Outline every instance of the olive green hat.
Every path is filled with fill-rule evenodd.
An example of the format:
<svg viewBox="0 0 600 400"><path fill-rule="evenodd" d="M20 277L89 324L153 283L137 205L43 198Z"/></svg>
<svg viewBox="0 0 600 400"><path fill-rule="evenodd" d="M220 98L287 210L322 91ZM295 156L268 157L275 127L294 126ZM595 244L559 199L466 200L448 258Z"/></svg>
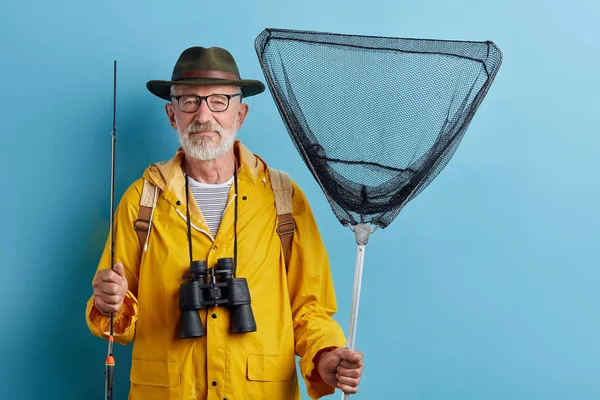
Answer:
<svg viewBox="0 0 600 400"><path fill-rule="evenodd" d="M170 81L158 80L152 80L147 82L146 86L150 92L159 97L166 100L170 100L170 89L173 84L180 84L200 86L219 85L225 85L240 86L244 98L264 92L265 88L263 83L257 80L251 80L241 79L237 65L233 57L227 50L217 47L206 48L202 47L192 47L183 51L176 63L173 70L172 76Z"/></svg>

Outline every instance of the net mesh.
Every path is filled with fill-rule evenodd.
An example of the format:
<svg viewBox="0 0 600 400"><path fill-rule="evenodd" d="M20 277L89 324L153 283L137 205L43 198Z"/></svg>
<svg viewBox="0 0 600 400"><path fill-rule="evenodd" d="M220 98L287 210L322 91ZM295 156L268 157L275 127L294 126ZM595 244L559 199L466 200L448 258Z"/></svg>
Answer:
<svg viewBox="0 0 600 400"><path fill-rule="evenodd" d="M299 153L324 192L337 218L343 225L369 223L385 229L406 204L428 186L452 157L478 107L488 91L502 60L501 51L491 42L476 42L391 38L289 30L267 29L256 38L255 47L261 67L280 114Z"/></svg>

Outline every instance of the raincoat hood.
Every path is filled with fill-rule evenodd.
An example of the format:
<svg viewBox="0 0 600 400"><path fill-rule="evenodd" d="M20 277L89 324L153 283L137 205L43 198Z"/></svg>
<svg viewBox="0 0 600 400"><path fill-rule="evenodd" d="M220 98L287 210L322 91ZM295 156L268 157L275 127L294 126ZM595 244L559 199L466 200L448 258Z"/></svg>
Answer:
<svg viewBox="0 0 600 400"><path fill-rule="evenodd" d="M181 147L176 152L175 156L166 162L159 162L151 164L144 172L143 177L159 187L163 191L167 190L173 192L179 197L181 196L185 197L185 192L180 189L186 184L183 172L183 163L186 155ZM245 174L253 179L257 179L260 175L262 177L266 172L266 164L261 158L254 154L237 139L234 143L234 151L240 164L239 174Z"/></svg>

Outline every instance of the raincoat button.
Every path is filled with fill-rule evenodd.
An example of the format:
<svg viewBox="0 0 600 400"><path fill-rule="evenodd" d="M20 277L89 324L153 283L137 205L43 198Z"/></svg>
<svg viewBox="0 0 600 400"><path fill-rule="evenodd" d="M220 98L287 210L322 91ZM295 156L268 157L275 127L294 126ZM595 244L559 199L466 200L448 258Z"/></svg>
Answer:
<svg viewBox="0 0 600 400"><path fill-rule="evenodd" d="M217 386L217 382L215 381L213 381L212 384L213 386Z"/></svg>
<svg viewBox="0 0 600 400"><path fill-rule="evenodd" d="M217 246L215 246L214 245L213 250L217 250Z"/></svg>
<svg viewBox="0 0 600 400"><path fill-rule="evenodd" d="M181 201L177 200L176 204L179 205L181 205Z"/></svg>
<svg viewBox="0 0 600 400"><path fill-rule="evenodd" d="M217 315L216 314L212 314L212 318L215 319L217 318Z"/></svg>
<svg viewBox="0 0 600 400"><path fill-rule="evenodd" d="M242 199L243 200L247 200L247 196L243 196Z"/></svg>

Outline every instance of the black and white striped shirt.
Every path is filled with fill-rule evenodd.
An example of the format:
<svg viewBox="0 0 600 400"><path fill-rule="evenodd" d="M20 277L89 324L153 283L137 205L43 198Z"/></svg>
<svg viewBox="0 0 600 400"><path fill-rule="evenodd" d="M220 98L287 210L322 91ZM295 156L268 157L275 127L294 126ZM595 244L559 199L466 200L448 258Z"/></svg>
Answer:
<svg viewBox="0 0 600 400"><path fill-rule="evenodd" d="M233 179L233 177L226 182L221 184L209 184L197 182L188 176L189 186L191 192L201 212L204 217L213 236L217 234L227 202L228 196Z"/></svg>

